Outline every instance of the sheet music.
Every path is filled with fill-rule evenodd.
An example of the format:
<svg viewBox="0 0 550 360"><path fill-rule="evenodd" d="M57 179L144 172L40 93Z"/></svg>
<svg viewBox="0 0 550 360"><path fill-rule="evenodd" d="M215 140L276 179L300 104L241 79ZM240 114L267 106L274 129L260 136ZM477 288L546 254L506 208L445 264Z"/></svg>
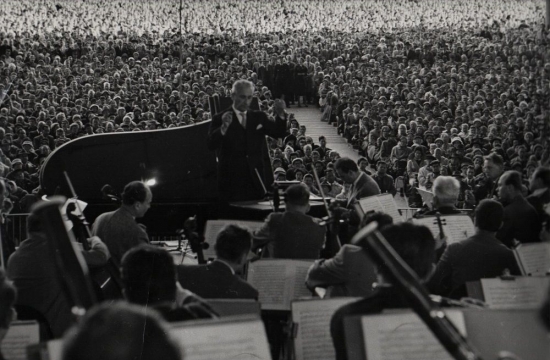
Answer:
<svg viewBox="0 0 550 360"><path fill-rule="evenodd" d="M387 194L376 195L360 199L359 202L364 212L375 211L383 212L389 215L393 218L394 222L399 222L404 221L402 217L399 213L397 206L393 197L391 194L385 193Z"/></svg>
<svg viewBox="0 0 550 360"><path fill-rule="evenodd" d="M430 191L423 190L419 188L415 189L417 190L421 197L424 203L427 204L430 209L434 208L433 207L433 200L434 194Z"/></svg>
<svg viewBox="0 0 550 360"><path fill-rule="evenodd" d="M6 360L26 360L27 358L26 348L30 345L37 344L40 342L39 335L39 326L37 321L16 321L11 324L7 333L0 346L3 355Z"/></svg>
<svg viewBox="0 0 550 360"><path fill-rule="evenodd" d="M331 318L335 311L342 306L359 299L360 298L336 298L335 299L302 301L296 301L292 303L292 320L297 326L297 335L295 341L295 348L296 360L334 360L335 354L330 332L330 324Z"/></svg>
<svg viewBox="0 0 550 360"><path fill-rule="evenodd" d="M452 360L453 358L444 348L433 334L420 318L414 312L393 312L390 314L382 314L365 316L361 319L367 359L372 360L396 360L400 359L423 360L442 360L447 359ZM459 310L445 310L447 316L457 328L461 334L466 335L465 323L463 315Z"/></svg>
<svg viewBox="0 0 550 360"><path fill-rule="evenodd" d="M491 279L481 279L481 283L484 295L485 301L490 308L497 309L526 308L540 308L548 293L548 289L550 285L550 277L517 277L512 280L503 280L499 278Z"/></svg>
<svg viewBox="0 0 550 360"><path fill-rule="evenodd" d="M311 295L305 284L307 272L313 261L272 259L268 260L261 260L254 262L249 265L247 278L249 283L259 291L259 301L262 305L262 309L279 310L290 310L290 304L291 300Z"/></svg>
<svg viewBox="0 0 550 360"><path fill-rule="evenodd" d="M248 227L252 234L262 226L263 222L259 221L252 221L230 220L208 220L206 223L204 235L205 241L210 245L209 248L204 250L203 252L205 259L212 258L216 258L214 247L218 233L222 230L224 226L232 224L233 225L238 225Z"/></svg>
<svg viewBox="0 0 550 360"><path fill-rule="evenodd" d="M184 349L184 354L183 358L187 360L221 360L232 359L255 360L270 360L271 358L265 330L262 321L258 320L227 322L215 322L208 320L193 324L174 327L170 331L172 335Z"/></svg>
<svg viewBox="0 0 550 360"><path fill-rule="evenodd" d="M397 208L397 206L394 199L392 195L388 193L384 194L380 195L379 194L378 199L384 210L384 212L391 216L393 218L394 222L401 222L404 220L403 219Z"/></svg>
<svg viewBox="0 0 550 360"><path fill-rule="evenodd" d="M514 250L514 253L519 264L523 275L540 276L545 276L550 270L550 243L527 243L521 245Z"/></svg>
<svg viewBox="0 0 550 360"><path fill-rule="evenodd" d="M458 214L456 215L448 215L440 216L444 233L447 238L447 244L451 244L457 242L467 239L475 234L475 228L472 219L467 215ZM428 216L428 217L417 219L412 219L413 223L427 226L431 231L434 237L439 236L440 231L435 216Z"/></svg>

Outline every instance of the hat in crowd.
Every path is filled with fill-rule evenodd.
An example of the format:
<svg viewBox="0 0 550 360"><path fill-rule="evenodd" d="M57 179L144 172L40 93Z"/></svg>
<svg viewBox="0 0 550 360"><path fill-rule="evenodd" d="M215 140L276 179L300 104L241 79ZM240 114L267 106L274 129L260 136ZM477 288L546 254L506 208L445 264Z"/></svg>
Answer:
<svg viewBox="0 0 550 360"><path fill-rule="evenodd" d="M28 141L25 141L21 144L24 145L30 145L32 148L33 144L31 141L27 140Z"/></svg>
<svg viewBox="0 0 550 360"><path fill-rule="evenodd" d="M292 165L293 164L298 162L303 163L303 162L302 158L298 157L296 158L292 161Z"/></svg>
<svg viewBox="0 0 550 360"><path fill-rule="evenodd" d="M458 143L463 144L462 139L458 137L456 137L452 139L451 142L453 145L456 142L460 142Z"/></svg>
<svg viewBox="0 0 550 360"><path fill-rule="evenodd" d="M437 138L436 140L435 138L435 143L439 142L443 143L443 139L441 138Z"/></svg>
<svg viewBox="0 0 550 360"><path fill-rule="evenodd" d="M274 172L275 175L280 174L285 174L286 176L286 171L281 167L279 167L275 169Z"/></svg>
<svg viewBox="0 0 550 360"><path fill-rule="evenodd" d="M435 159L431 161L430 162L430 166L436 165L440 165L440 161L436 159Z"/></svg>
<svg viewBox="0 0 550 360"><path fill-rule="evenodd" d="M12 166L16 165L17 164L22 164L22 160L18 158L14 158L16 159L12 160Z"/></svg>

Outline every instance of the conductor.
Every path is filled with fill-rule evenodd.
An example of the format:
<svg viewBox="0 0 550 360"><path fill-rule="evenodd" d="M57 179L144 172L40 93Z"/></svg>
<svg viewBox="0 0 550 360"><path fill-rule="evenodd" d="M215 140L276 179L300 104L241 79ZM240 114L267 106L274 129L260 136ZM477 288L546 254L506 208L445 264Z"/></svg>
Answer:
<svg viewBox="0 0 550 360"><path fill-rule="evenodd" d="M208 135L208 146L210 150L215 150L218 160L218 185L220 200L224 202L255 200L262 199L265 195L264 185L268 186L272 183L273 177L265 135L277 138L285 136L286 126L286 115L284 101L276 99L273 106L274 118L261 111L252 110L249 108L253 98L254 84L246 80L237 80L232 87L231 96L233 103L231 107L215 115L211 123Z"/></svg>

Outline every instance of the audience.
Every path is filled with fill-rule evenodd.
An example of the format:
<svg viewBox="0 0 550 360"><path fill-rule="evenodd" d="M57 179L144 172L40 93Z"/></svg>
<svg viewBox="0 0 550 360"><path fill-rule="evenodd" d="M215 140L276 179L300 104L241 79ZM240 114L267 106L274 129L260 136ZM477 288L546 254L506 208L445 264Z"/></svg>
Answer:
<svg viewBox="0 0 550 360"><path fill-rule="evenodd" d="M290 113L285 141L267 139L276 180L296 180L304 184L289 187L285 195L286 212L270 214L254 239L254 247L265 246L264 257L317 260L308 273L308 287L327 287L329 296L367 296L362 300L338 310L330 326L338 358L345 358L342 316L408 306L380 273L378 287L371 289L375 277L366 254L347 244L330 260L318 260L325 241L325 229L309 214L309 195L324 192L350 210L358 198L384 193L407 195L410 207L421 207L415 186L434 191L434 209L420 214L456 214L465 209L475 209L476 235L446 248L443 239L435 241L427 229L409 224L391 225L381 230L395 250L425 282L430 276L432 264L443 251L432 282L436 293L459 297L465 281L500 275L505 268L517 274L509 249L517 243L539 242L539 230L548 235L548 199L550 65L548 47L549 33L544 24L544 8L539 0L515 1L340 1L337 6L328 0L295 2L191 0L181 10L175 1L133 2L96 0L80 1L13 1L0 15L0 176L9 181L1 190L3 212L27 212L42 194L39 182L43 162L53 150L76 138L98 134L176 128L210 120L208 96L228 97L236 79L252 81L261 110L274 117L274 99L284 99ZM121 209L97 218L93 232L100 237L91 239L92 250L83 253L89 265L105 263L110 255L122 264L127 301L157 309L167 320L214 317L200 302L189 304L181 298L195 299L179 285L206 298L258 298L258 292L240 278L252 241L246 229L229 226L218 235L215 261L208 265L173 267L166 252L141 245L148 242L147 234L134 220L146 213L152 199L151 191L138 181L125 187ZM157 316L127 302L95 308L67 338L64 359L131 359L141 350L141 359L180 357ZM18 291L18 303L31 306L44 314L58 338L73 321L38 219L32 212L27 221L28 237L11 256L6 269ZM329 122L363 157L356 163L327 147L327 136L320 136L316 143L290 109L318 103L320 120ZM5 261L15 249L1 224ZM351 218L348 238L360 220ZM313 168L320 179L320 190L313 176ZM378 170L371 178L367 164ZM388 220L377 214L380 225Z"/></svg>

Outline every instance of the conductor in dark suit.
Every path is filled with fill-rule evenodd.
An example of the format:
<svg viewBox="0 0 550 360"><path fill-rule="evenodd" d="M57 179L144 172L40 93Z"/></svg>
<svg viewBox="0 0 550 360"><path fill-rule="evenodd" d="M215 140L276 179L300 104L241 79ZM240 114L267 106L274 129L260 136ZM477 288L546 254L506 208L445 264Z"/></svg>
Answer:
<svg viewBox="0 0 550 360"><path fill-rule="evenodd" d="M246 80L238 80L233 84L231 96L233 103L231 107L214 116L210 126L208 137L208 148L215 151L218 159L218 185L221 201L241 201L262 199L265 193L262 183L268 187L272 182L272 171L270 163L266 139L266 135L276 138L285 136L286 128L286 122L285 103L276 99L273 108L275 119L260 111L256 111L249 108L253 98L254 84ZM262 179L261 183L258 174Z"/></svg>
<svg viewBox="0 0 550 360"><path fill-rule="evenodd" d="M248 283L242 279L236 274L242 271L252 244L252 237L250 232L245 228L235 225L228 225L221 230L217 236L215 247L217 258L211 263L204 265L181 265L177 266L177 270L178 280L183 288L188 290L204 298L215 298L228 299L232 298L251 299L258 299L258 291Z"/></svg>

